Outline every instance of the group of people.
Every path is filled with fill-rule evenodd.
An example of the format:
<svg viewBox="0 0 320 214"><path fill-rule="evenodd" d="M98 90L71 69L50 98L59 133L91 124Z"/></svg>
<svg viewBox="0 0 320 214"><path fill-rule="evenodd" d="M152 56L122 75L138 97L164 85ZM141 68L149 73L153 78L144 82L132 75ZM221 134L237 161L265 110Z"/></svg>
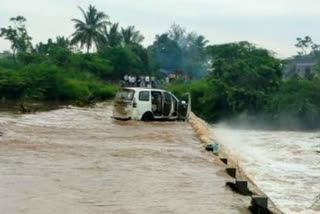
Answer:
<svg viewBox="0 0 320 214"><path fill-rule="evenodd" d="M144 75L146 76L140 75L137 76L133 75L124 75L122 83L122 86L127 87L137 87L156 88L163 88L167 85L176 81L183 81L184 84L188 83L189 77L187 74L183 75L178 73L176 74L172 73L168 75L167 75L165 79L161 79L159 80L152 76Z"/></svg>
<svg viewBox="0 0 320 214"><path fill-rule="evenodd" d="M151 77L147 75L145 76L141 75L137 76L131 75L125 75L124 78L124 84L125 86L134 87L139 87L156 88L157 86L157 82L158 82L154 76L151 76Z"/></svg>
<svg viewBox="0 0 320 214"><path fill-rule="evenodd" d="M166 84L172 83L176 81L181 81L185 84L189 81L189 77L188 74L184 74L184 76L182 73L178 73L177 71L177 74L173 73L170 73L166 78Z"/></svg>

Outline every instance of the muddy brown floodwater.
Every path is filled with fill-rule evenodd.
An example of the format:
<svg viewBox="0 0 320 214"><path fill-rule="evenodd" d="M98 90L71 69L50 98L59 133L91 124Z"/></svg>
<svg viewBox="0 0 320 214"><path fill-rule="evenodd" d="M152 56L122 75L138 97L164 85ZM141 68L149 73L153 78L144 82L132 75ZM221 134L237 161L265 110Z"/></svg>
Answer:
<svg viewBox="0 0 320 214"><path fill-rule="evenodd" d="M82 108L68 107L52 111L26 115L16 115L9 113L0 113L0 132L4 134L0 138L0 213L30 213L34 214L69 213L117 213L121 214L166 213L248 213L246 208L249 204L249 198L232 193L224 184L229 178L222 173L223 168L213 164L212 156L204 151L189 124L182 122L158 122L148 123L133 121L114 121L111 117L111 105L107 103L102 103L93 108Z"/></svg>

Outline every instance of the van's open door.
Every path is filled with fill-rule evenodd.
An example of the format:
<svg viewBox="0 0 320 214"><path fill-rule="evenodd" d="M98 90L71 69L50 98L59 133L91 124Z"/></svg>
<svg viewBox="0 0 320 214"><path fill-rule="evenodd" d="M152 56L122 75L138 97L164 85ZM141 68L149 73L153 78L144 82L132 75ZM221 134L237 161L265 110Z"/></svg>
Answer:
<svg viewBox="0 0 320 214"><path fill-rule="evenodd" d="M191 111L191 94L189 93L185 93L181 98L178 104L178 113L179 119L183 119L184 120L189 118Z"/></svg>

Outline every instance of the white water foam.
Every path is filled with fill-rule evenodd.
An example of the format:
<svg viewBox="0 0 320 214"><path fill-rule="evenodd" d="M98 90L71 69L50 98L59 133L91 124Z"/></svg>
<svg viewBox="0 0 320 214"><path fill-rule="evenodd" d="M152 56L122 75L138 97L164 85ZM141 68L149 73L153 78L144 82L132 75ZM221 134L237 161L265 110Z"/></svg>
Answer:
<svg viewBox="0 0 320 214"><path fill-rule="evenodd" d="M320 213L320 202L319 198L320 192L320 132L300 132L278 131L244 130L231 128L220 126L215 126L211 128L212 132L219 141L224 144L229 153L237 158L240 165L259 187L272 199L279 209L286 213L291 214L302 213L313 214Z"/></svg>

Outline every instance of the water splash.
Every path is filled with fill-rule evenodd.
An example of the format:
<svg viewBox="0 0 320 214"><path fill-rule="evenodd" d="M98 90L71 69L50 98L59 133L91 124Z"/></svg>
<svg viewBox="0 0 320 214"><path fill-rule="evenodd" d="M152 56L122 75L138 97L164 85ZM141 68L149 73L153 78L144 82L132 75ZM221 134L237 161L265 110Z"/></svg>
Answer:
<svg viewBox="0 0 320 214"><path fill-rule="evenodd" d="M302 213L315 214L320 212L320 205L316 202L319 194L320 186L320 156L317 155L315 147L320 144L319 132L304 132L272 131L246 130L236 129L220 126L214 126L211 130L219 140L238 161L241 166L253 180L274 202L283 212L290 214Z"/></svg>

